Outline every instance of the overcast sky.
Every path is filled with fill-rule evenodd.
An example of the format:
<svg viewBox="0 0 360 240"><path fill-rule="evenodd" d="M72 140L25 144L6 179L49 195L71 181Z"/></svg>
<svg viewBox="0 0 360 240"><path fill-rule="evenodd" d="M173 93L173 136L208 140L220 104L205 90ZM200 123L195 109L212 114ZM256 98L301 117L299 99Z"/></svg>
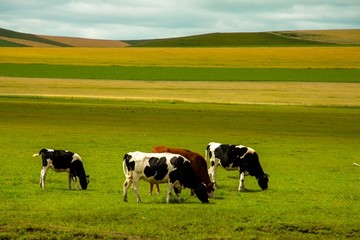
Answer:
<svg viewBox="0 0 360 240"><path fill-rule="evenodd" d="M281 30L341 29L360 29L360 0L304 0L300 1L284 0L148 0L16 0L0 0L0 27L22 32L49 35L123 40L185 36L216 32L251 32Z"/></svg>

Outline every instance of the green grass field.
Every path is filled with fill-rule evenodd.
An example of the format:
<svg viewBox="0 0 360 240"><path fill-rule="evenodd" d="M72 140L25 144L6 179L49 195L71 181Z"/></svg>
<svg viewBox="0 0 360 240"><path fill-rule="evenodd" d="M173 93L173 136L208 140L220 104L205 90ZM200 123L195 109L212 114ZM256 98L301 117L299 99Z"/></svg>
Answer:
<svg viewBox="0 0 360 240"><path fill-rule="evenodd" d="M96 66L62 65L32 64L22 64L0 63L0 76L19 77L48 78L83 79L106 79L147 80L152 80L157 81L162 80L189 81L254 81L299 82L360 82L360 69L344 69L340 68L326 69L316 69L272 68L206 68L184 67L147 67L125 66Z"/></svg>
<svg viewBox="0 0 360 240"><path fill-rule="evenodd" d="M2 48L0 60L0 202L0 239L250 239L360 239L358 218L360 211L360 168L352 165L353 161L360 164L360 116L358 83L359 79L359 47L324 47L320 42L311 47L307 43L268 34L249 34L242 44L245 46L255 40L260 47L248 48L118 48ZM122 156L129 151L149 151L156 145L186 148L203 154L206 146L211 141L242 144L252 147L258 152L263 169L270 175L269 189L261 192L253 176L245 179L245 192L237 192L239 173L218 169L216 198L210 200L210 204L202 204L186 190L181 193L182 203L177 203L174 198L169 205L165 203L165 184L160 195L147 196L147 182L140 182L141 204L136 203L135 195L130 190L127 204L122 199L122 185L125 179L122 169ZM67 175L48 171L46 190L38 188L42 160L31 156L44 147L71 150L81 155L87 173L92 178L87 191L67 190ZM193 42L213 43L224 36L220 34L186 38L187 45ZM233 35L226 44L230 46L242 36ZM162 44L181 44L181 38L174 43L166 42ZM18 38L31 37L35 36L19 35Z"/></svg>
<svg viewBox="0 0 360 240"><path fill-rule="evenodd" d="M360 116L359 108L310 107L213 104L195 104L163 101L155 104L150 102L51 98L14 98L0 97L0 137L2 166L0 170L0 196L2 204L0 216L0 239L190 239L325 239L360 238L358 225L360 168L351 165L359 161L359 139L360 127L358 123ZM183 203L165 203L165 186L160 196L147 196L147 182L140 182L140 192L143 203L137 204L134 194L130 192L128 204L122 201L122 185L124 178L122 171L122 157L124 153L135 150L148 151L155 145L163 144L191 149L202 154L209 141L244 144L256 149L265 172L270 174L269 190L262 192L253 177L247 177L245 183L246 193L237 192L239 173L218 170L219 188L216 192L217 198L210 200L210 204L202 204L185 189L182 194ZM84 160L85 169L92 179L87 191L67 190L67 174L48 173L46 190L41 190L38 185L41 160L31 156L44 147L68 149L79 153Z"/></svg>

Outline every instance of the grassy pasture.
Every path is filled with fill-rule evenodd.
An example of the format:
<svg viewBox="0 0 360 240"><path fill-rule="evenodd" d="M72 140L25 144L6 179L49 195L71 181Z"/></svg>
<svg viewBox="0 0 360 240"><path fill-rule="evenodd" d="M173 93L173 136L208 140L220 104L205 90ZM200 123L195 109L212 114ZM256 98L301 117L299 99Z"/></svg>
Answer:
<svg viewBox="0 0 360 240"><path fill-rule="evenodd" d="M272 68L219 68L171 67L160 67L152 66L148 67L130 66L90 66L68 65L29 64L28 64L0 63L0 76L17 77L48 78L77 79L95 79L130 80L165 81L233 81L231 82L245 81L260 82L258 81L275 82L348 82L360 82L360 69L341 69L337 68L327 69L315 69Z"/></svg>
<svg viewBox="0 0 360 240"><path fill-rule="evenodd" d="M11 71L0 69L0 76L25 71L25 77L36 77L36 70L49 74L54 70L56 74L48 77L64 77L67 70L76 72L68 75L70 80L49 79L24 79L1 77L0 82L0 142L1 146L0 191L0 238L41 239L221 239L325 239L360 238L360 231L358 225L360 168L352 166L352 162L360 162L359 154L360 114L357 83L309 83L311 79L318 82L320 78L333 79L330 75L336 75L340 82L358 82L359 48L326 48L275 48L271 52L266 48L243 49L243 52L231 49L144 49L139 50L89 49L23 49L1 49L0 55L1 67L11 67ZM134 193L130 192L128 204L122 201L122 184L124 180L121 163L122 154L135 150L149 151L152 146L160 144L187 148L202 153L209 140L250 145L258 151L263 168L270 176L269 190L262 193L253 178L247 177L245 184L247 192L237 193L238 173L219 170L218 179L220 187L209 205L202 204L185 190L182 195L183 203L165 204L164 186L160 196L147 196L147 183L140 182L140 193L144 204L136 204ZM277 77L267 77L272 80L298 74L308 83L267 83L247 83L247 89L256 88L254 99L275 97L284 101L284 105L225 104L219 100L232 93L240 95L242 88L229 82L219 88L220 82L164 82L162 88L154 81L71 80L91 73L96 75L96 69L105 72L114 66L126 69L128 75L115 72L105 76L128 76L133 71L143 71L145 80L154 71L164 68L165 72L157 73L164 81L173 72L179 76L186 68L194 71L179 80L190 80L205 68L204 75L213 69L238 68L248 67L248 74L268 76L277 73ZM39 190L38 181L41 164L39 158L34 159L31 155L44 147L63 148L78 152L84 159L86 172L92 176L88 191L67 191L67 175L49 172L46 191ZM157 93L187 94L191 90L210 99L212 90L216 89L217 103L208 104L166 99L159 100ZM114 99L113 95L131 93L134 98L144 93L147 98L151 92L143 92L150 84L154 89L155 99L146 102L134 101L130 98ZM289 96L313 101L325 98L332 103L307 106L291 106L295 100ZM338 99L350 103L338 105ZM311 78L312 70L320 76ZM287 90L286 84L293 84L291 90Z"/></svg>
<svg viewBox="0 0 360 240"><path fill-rule="evenodd" d="M0 97L0 137L2 166L0 170L0 197L2 204L0 216L0 238L47 239L82 239L86 238L143 239L235 239L239 238L254 239L319 239L360 238L358 223L360 192L359 187L360 177L358 168L350 164L359 160L360 112L358 108L244 105L183 103L162 101L156 103L91 99L33 98L16 98ZM258 152L264 169L270 176L269 191L260 191L254 179L247 176L245 184L247 192L237 193L238 173L219 170L218 175L220 188L216 192L217 198L207 205L202 204L186 190L182 193L183 202L166 204L164 188L160 196L147 196L147 183L140 182L140 193L144 203L137 205L134 194L130 192L128 204L121 200L123 177L121 165L122 155L128 151L136 150L149 151L153 145L163 144L188 148L201 153L209 141L240 143L254 147ZM67 175L48 172L47 187L43 192L38 186L40 158L32 159L32 154L44 147L67 148L77 152L84 158L87 173L92 176L88 191L67 191Z"/></svg>
<svg viewBox="0 0 360 240"><path fill-rule="evenodd" d="M5 47L24 47L25 45L17 43L11 42L13 41L9 41L2 39L0 39L0 46Z"/></svg>
<svg viewBox="0 0 360 240"><path fill-rule="evenodd" d="M347 69L351 68L358 69L360 60L360 47L277 47L271 48L265 47L249 48L104 48L6 48L2 48L0 52L0 63L42 64L63 65L118 66L188 67L213 68L306 68L335 68Z"/></svg>

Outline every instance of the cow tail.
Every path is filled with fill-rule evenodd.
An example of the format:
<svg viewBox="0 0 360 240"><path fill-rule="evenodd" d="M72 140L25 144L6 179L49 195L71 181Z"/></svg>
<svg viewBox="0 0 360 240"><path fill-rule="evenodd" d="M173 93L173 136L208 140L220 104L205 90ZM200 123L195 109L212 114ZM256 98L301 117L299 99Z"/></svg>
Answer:
<svg viewBox="0 0 360 240"><path fill-rule="evenodd" d="M38 152L40 153L37 153L33 154L33 158L34 157L41 155L42 155L43 152L45 152L46 154L47 150L48 149L42 149Z"/></svg>
<svg viewBox="0 0 360 240"><path fill-rule="evenodd" d="M209 147L208 145L205 149L205 160L207 163L208 158L207 160L208 156L208 151Z"/></svg>
<svg viewBox="0 0 360 240"><path fill-rule="evenodd" d="M128 175L128 171L125 159L123 161L123 171L125 176L127 176Z"/></svg>
<svg viewBox="0 0 360 240"><path fill-rule="evenodd" d="M205 159L207 163L208 161L208 157L209 145L208 145L205 150Z"/></svg>
<svg viewBox="0 0 360 240"><path fill-rule="evenodd" d="M124 157L123 164L123 171L127 182L128 181L132 181L133 173L132 169L128 170L130 169L128 168L126 159Z"/></svg>

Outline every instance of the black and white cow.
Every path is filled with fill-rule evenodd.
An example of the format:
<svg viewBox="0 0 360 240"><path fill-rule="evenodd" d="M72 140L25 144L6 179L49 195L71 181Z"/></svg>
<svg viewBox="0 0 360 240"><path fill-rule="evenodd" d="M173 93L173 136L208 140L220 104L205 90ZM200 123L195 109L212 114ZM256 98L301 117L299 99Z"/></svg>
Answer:
<svg viewBox="0 0 360 240"><path fill-rule="evenodd" d="M123 162L123 168L126 179L123 186L124 196L124 201L127 202L127 197L128 189L132 183L134 192L137 198L137 202L141 203L141 200L138 191L138 185L140 178L150 183L156 184L161 183L168 183L166 202L169 203L170 195L173 188L179 188L180 186L192 189L194 189L196 195L201 202L208 203L208 196L206 188L196 176L192 169L190 161L178 154L164 153L145 153L136 151L138 152L130 152L124 155ZM178 195L177 197L179 201Z"/></svg>
<svg viewBox="0 0 360 240"><path fill-rule="evenodd" d="M208 145L206 149L206 159L210 156L210 163L209 174L215 184L216 184L216 169L219 164L226 170L239 170L240 174L240 180L238 190L240 191L244 191L244 183L245 173L256 177L258 184L262 190L266 190L268 187L268 176L263 170L260 164L258 156L254 149L245 146L239 145L223 144L211 142Z"/></svg>
<svg viewBox="0 0 360 240"><path fill-rule="evenodd" d="M50 168L56 172L69 172L68 179L69 180L68 185L69 189L71 189L71 181L73 181L75 185L76 189L78 189L76 176L78 177L80 182L81 188L86 191L89 180L89 176L85 172L81 158L78 154L65 150L42 149L39 153L34 154L33 157L41 155L42 159L42 169L40 175L40 187L44 189L45 187L45 180L47 172Z"/></svg>

